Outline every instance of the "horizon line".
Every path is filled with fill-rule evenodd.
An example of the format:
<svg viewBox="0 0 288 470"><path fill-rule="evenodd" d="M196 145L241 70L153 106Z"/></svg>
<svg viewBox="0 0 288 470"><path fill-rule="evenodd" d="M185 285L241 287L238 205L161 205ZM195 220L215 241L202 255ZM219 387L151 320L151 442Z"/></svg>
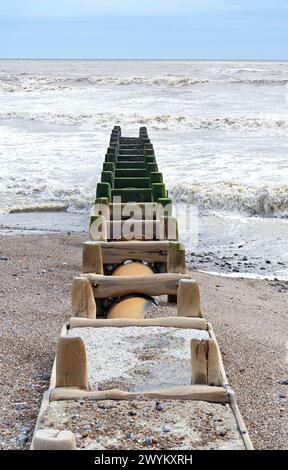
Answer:
<svg viewBox="0 0 288 470"><path fill-rule="evenodd" d="M249 61L270 62L274 62L281 61L285 62L288 61L288 58L266 59L252 58L254 59L236 58L188 58L85 58L77 57L73 58L61 57L60 58L54 57L48 57L44 58L38 57L0 57L0 61L7 60L24 60L55 61L59 60L60 61L82 61L80 60L87 61L244 61L251 62Z"/></svg>

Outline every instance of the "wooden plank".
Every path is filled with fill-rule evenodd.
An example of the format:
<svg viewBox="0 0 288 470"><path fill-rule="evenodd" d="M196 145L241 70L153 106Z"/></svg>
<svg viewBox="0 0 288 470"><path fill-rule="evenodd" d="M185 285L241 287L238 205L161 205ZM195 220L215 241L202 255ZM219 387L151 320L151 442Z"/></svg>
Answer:
<svg viewBox="0 0 288 470"><path fill-rule="evenodd" d="M127 392L116 389L113 389L105 391L85 391L78 388L55 388L51 393L51 401L66 400L113 400L136 400L142 398L151 399L184 400L201 400L218 403L229 403L229 397L224 387L214 387L206 385L192 385L190 386L186 386L168 389L158 390L147 392Z"/></svg>
<svg viewBox="0 0 288 470"><path fill-rule="evenodd" d="M131 276L123 276L119 277L115 276L109 276L97 275L90 273L92 274L83 274L83 276L87 277L91 283L95 298L101 298L116 297L131 294L143 294L151 296L166 295L164 294L176 295L179 281L184 278L187 279L191 278L191 275L167 273L163 274L156 274L153 276L136 276L131 279Z"/></svg>
<svg viewBox="0 0 288 470"><path fill-rule="evenodd" d="M141 260L149 262L166 262L169 246L169 242L165 241L128 241L124 242L100 242L102 256L103 264L119 264L126 260ZM95 263L97 262L98 267L98 259L97 248L99 242L89 241L84 243L83 252L83 258L87 259L84 272L95 272L95 269L87 270L89 264L92 268L94 264L92 257L90 261L90 258L94 250L97 255L95 259ZM87 262L89 257L89 263Z"/></svg>
<svg viewBox="0 0 288 470"><path fill-rule="evenodd" d="M101 319L91 320L89 319L72 317L69 324L70 328L95 327L93 328L106 327L129 327L134 326L139 327L160 326L164 327L190 329L207 330L207 320L200 318L185 318L175 317L153 318L140 320L130 319Z"/></svg>

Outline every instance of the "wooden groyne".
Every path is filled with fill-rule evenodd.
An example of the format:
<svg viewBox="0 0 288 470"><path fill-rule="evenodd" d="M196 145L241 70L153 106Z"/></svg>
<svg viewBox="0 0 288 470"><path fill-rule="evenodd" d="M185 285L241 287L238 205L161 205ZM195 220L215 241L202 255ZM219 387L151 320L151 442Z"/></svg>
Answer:
<svg viewBox="0 0 288 470"><path fill-rule="evenodd" d="M32 449L208 449L252 449L252 445L237 406L234 394L228 383L217 341L211 325L207 322L201 303L199 287L192 274L186 271L185 248L178 240L177 220L173 217L172 202L157 164L154 150L145 128L140 128L138 137L123 137L117 125L112 131L100 181L97 185L96 195L89 226L90 239L84 243L81 273L73 280L71 318L63 327L58 342L49 390L45 393L33 437Z"/></svg>

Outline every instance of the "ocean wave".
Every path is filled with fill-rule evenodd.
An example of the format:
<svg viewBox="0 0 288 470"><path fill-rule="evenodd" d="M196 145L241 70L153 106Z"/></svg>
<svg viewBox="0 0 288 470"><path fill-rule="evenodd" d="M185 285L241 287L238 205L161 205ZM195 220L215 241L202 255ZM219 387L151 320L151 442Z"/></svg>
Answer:
<svg viewBox="0 0 288 470"><path fill-rule="evenodd" d="M75 87L84 86L103 85L130 86L137 85L152 86L185 87L208 83L210 81L206 79L200 79L189 77L156 77L152 78L146 77L124 77L102 76L92 76L74 77L70 78L66 77L32 76L23 75L15 77L0 78L0 90L11 93L20 91L25 92L32 92L38 90L46 91L53 90L62 90Z"/></svg>
<svg viewBox="0 0 288 470"><path fill-rule="evenodd" d="M124 126L141 125L145 125L156 130L199 129L212 129L227 130L231 129L248 130L271 130L277 134L282 133L286 134L288 127L288 120L282 119L238 116L236 117L209 117L205 118L182 115L161 114L157 115L142 115L135 113L130 114L118 113L73 114L65 113L35 113L10 112L6 113L0 113L0 120L21 120L41 122L50 124L67 125L80 125L87 129L107 128L111 128L111 122Z"/></svg>
<svg viewBox="0 0 288 470"><path fill-rule="evenodd" d="M184 203L190 205L198 205L200 209L209 212L224 213L246 216L255 216L288 219L288 186L264 186L260 187L245 185L227 181L221 181L219 182L196 182L192 184L188 183L180 183L170 186L169 190L175 204L180 203ZM90 211L94 194L94 188L58 188L50 189L50 195L49 200L45 189L37 197L37 201L31 199L23 200L16 205L12 205L3 212L10 213L33 212L46 212L64 211L76 213L82 213Z"/></svg>
<svg viewBox="0 0 288 470"><path fill-rule="evenodd" d="M267 186L260 187L252 186L246 186L231 182L208 183L202 183L188 184L190 183L177 184L170 189L174 201L197 205L202 209L219 212L227 212L244 215L281 218L288 218L288 186L273 187Z"/></svg>
<svg viewBox="0 0 288 470"><path fill-rule="evenodd" d="M166 76L152 77L138 76L126 77L106 75L100 76L84 76L76 77L39 75L28 75L24 73L0 77L0 90L8 93L19 92L48 91L63 90L80 87L101 86L133 86L137 85L146 86L156 86L174 88L191 87L208 84L217 85L235 84L257 86L283 86L288 84L288 79L284 78L250 78L233 75L230 70L229 74L223 78L203 78L179 76ZM238 73L245 73L242 69Z"/></svg>
<svg viewBox="0 0 288 470"><path fill-rule="evenodd" d="M62 203L50 202L52 203L48 203L30 204L18 206L14 206L4 211L12 214L13 213L37 212L62 212L67 210L70 204L66 203Z"/></svg>

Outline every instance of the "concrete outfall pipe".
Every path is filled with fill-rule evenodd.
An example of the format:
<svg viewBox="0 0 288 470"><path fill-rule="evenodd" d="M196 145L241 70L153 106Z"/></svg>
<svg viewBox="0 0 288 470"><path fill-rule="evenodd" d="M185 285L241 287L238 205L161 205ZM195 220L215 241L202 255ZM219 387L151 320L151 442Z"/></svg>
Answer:
<svg viewBox="0 0 288 470"><path fill-rule="evenodd" d="M123 318L130 319L141 319L145 318L145 315L155 302L152 297L139 295L136 293L131 295L121 298L111 306L107 313L107 319ZM154 275L153 270L147 265L143 263L130 261L132 262L127 262L118 266L112 274L112 276L131 276L131 280L137 276L150 276Z"/></svg>

